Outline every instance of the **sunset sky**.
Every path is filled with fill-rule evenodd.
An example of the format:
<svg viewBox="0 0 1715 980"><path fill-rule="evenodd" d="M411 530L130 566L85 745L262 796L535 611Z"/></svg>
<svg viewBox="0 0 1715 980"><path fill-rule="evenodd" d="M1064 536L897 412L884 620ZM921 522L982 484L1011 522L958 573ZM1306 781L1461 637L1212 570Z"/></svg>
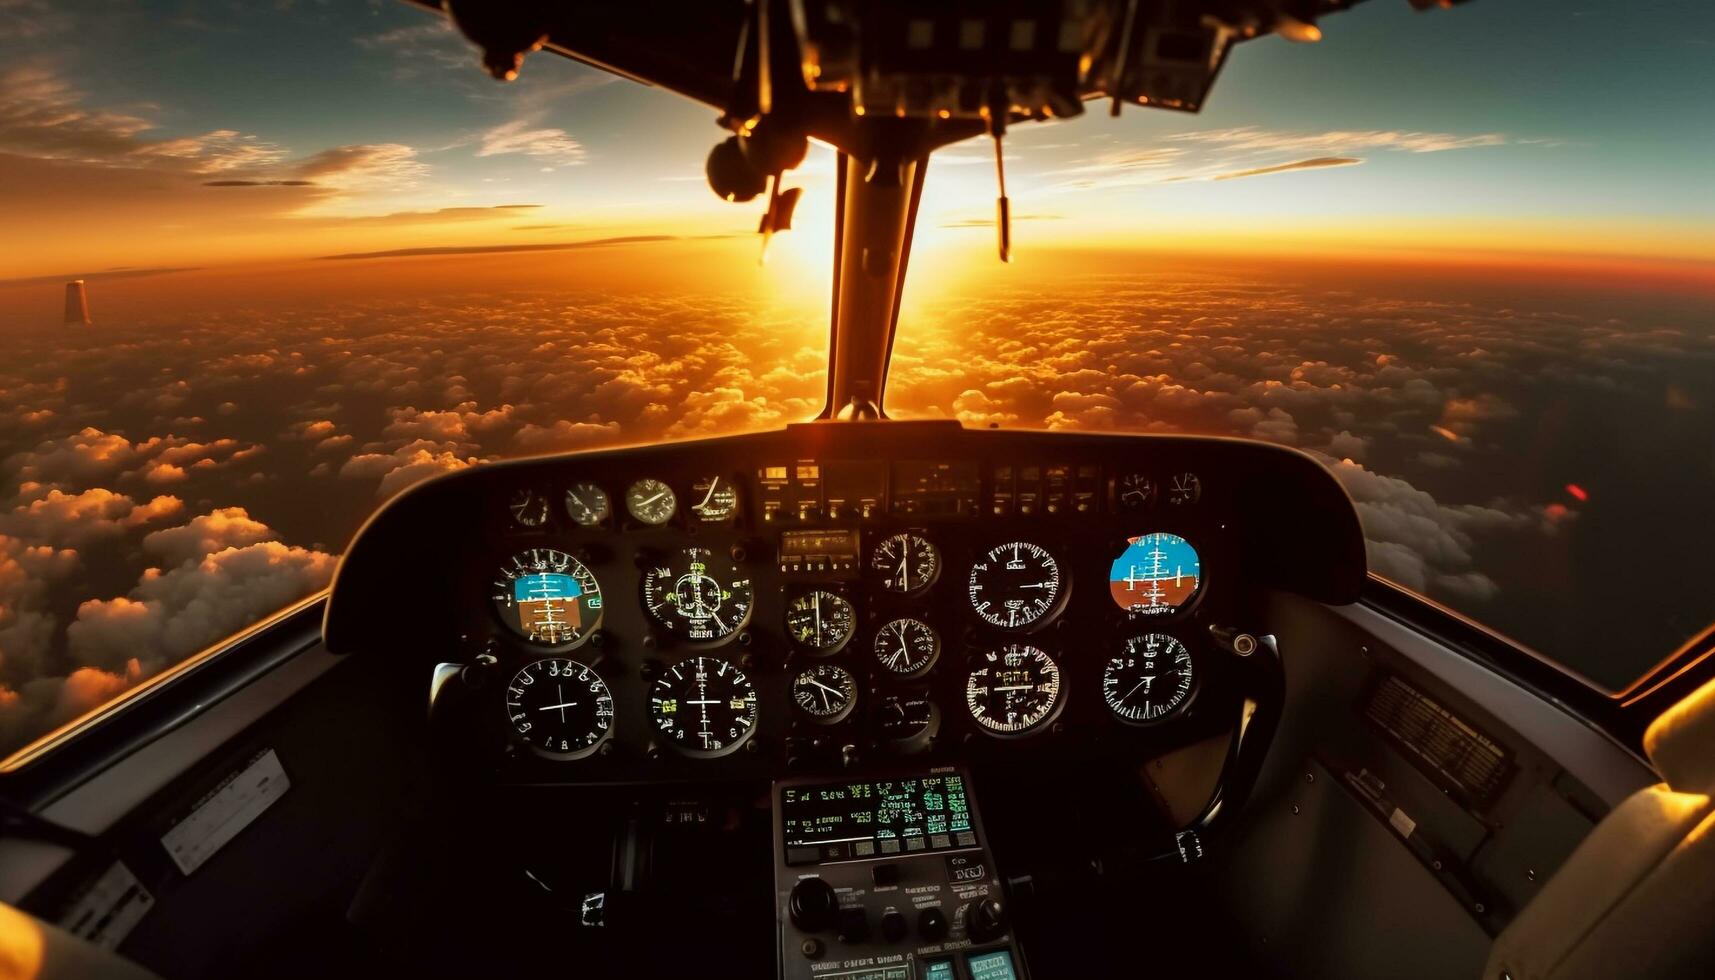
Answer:
<svg viewBox="0 0 1715 980"><path fill-rule="evenodd" d="M739 235L754 227L756 209L720 203L701 180L702 157L721 136L712 109L550 56L533 57L519 82L503 87L475 70L473 53L442 20L399 2L239 4L182 2L109 4L0 1L0 280L133 268L202 267L409 247L552 243L630 234ZM1059 247L1346 253L1511 253L1715 261L1715 130L1707 99L1715 87L1715 9L1699 2L1477 2L1456 10L1417 15L1403 2L1378 0L1326 22L1323 43L1297 46L1272 37L1239 47L1201 116L1134 109L1115 121L1099 110L1069 123L1017 127L1009 146L1009 177L1022 256ZM969 143L936 156L919 239L925 252L987 261L994 187L988 147ZM791 180L809 191L778 279L795 281L829 255L832 153L820 148ZM1338 166L1289 168L1306 160L1347 161Z"/></svg>

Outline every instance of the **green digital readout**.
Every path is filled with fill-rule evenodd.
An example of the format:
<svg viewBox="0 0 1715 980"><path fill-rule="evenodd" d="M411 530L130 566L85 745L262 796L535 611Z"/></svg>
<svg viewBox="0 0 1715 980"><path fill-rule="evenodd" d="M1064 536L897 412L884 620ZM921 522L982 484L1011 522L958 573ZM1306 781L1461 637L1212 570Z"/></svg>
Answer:
<svg viewBox="0 0 1715 980"><path fill-rule="evenodd" d="M924 980L956 980L952 961L943 959L925 963L924 974Z"/></svg>
<svg viewBox="0 0 1715 980"><path fill-rule="evenodd" d="M897 780L838 783L783 788L781 797L784 844L789 847L852 844L852 856L951 849L976 845L964 778L958 774Z"/></svg>

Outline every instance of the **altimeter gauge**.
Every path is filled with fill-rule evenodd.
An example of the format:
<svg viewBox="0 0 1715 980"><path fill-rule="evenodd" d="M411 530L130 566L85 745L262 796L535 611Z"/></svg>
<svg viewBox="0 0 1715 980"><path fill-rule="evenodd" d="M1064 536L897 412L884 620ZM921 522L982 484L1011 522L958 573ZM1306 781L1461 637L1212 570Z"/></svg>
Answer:
<svg viewBox="0 0 1715 980"><path fill-rule="evenodd" d="M652 526L666 525L676 511L677 501L672 489L659 479L643 478L632 483L627 490L625 499L629 514L640 523Z"/></svg>
<svg viewBox="0 0 1715 980"><path fill-rule="evenodd" d="M904 678L921 676L935 664L940 650L939 636L927 622L911 617L900 617L887 622L876 630L873 642L873 651L880 666L894 676Z"/></svg>
<svg viewBox="0 0 1715 980"><path fill-rule="evenodd" d="M971 608L981 619L993 626L1005 629L1028 629L1047 622L1058 610L1066 590L1057 560L1045 548L1029 542L1010 542L992 548L971 567L967 589Z"/></svg>
<svg viewBox="0 0 1715 980"><path fill-rule="evenodd" d="M578 482L567 489L565 496L565 506L568 514L574 522L581 526L588 527L600 524L607 519L611 511L610 501L606 492L598 485L587 482Z"/></svg>
<svg viewBox="0 0 1715 980"><path fill-rule="evenodd" d="M830 654L842 648L852 635L855 623L855 611L851 603L841 595L825 590L815 590L799 596L790 603L785 615L786 630L791 639L800 646L815 653Z"/></svg>
<svg viewBox="0 0 1715 980"><path fill-rule="evenodd" d="M698 479L691 487L691 512L703 523L718 523L730 521L738 514L739 496L736 485L728 478L717 476Z"/></svg>
<svg viewBox="0 0 1715 980"><path fill-rule="evenodd" d="M562 551L546 548L534 548L514 555L502 564L492 584L491 598L495 609L503 623L528 641L546 646L568 645L580 642L599 626L603 609L602 593L595 576L577 559Z"/></svg>
<svg viewBox="0 0 1715 980"><path fill-rule="evenodd" d="M684 639L696 641L720 640L731 636L748 622L753 600L752 584L749 578L740 576L730 561L715 555L707 548L691 547L674 551L668 560L647 569L642 582L642 602L649 616L669 632Z"/></svg>
<svg viewBox="0 0 1715 980"><path fill-rule="evenodd" d="M756 687L739 668L727 660L711 656L696 656L665 669L652 686L649 701L650 717L660 739L684 754L696 757L714 757L731 753L752 735L759 714Z"/></svg>
<svg viewBox="0 0 1715 980"><path fill-rule="evenodd" d="M1040 728L1057 714L1063 702L1059 666L1045 651L1027 644L1013 643L974 657L965 685L966 704L973 720L988 733L1005 737L1021 736Z"/></svg>
<svg viewBox="0 0 1715 980"><path fill-rule="evenodd" d="M1110 659L1104 667L1102 683L1103 700L1114 717L1128 724L1145 725L1160 721L1182 710L1190 700L1195 680L1193 660L1185 644L1165 633L1148 633L1127 638L1119 655Z"/></svg>
<svg viewBox="0 0 1715 980"><path fill-rule="evenodd" d="M819 724L832 724L842 720L850 714L856 699L856 681L851 673L838 665L830 663L817 663L798 673L792 682L791 695L794 704L812 720Z"/></svg>
<svg viewBox="0 0 1715 980"><path fill-rule="evenodd" d="M871 553L870 565L873 572L879 575L882 588L895 594L910 595L921 593L934 584L940 572L941 562L939 550L930 540L919 534L904 532L887 537L877 544Z"/></svg>
<svg viewBox="0 0 1715 980"><path fill-rule="evenodd" d="M510 727L519 740L541 755L561 759L579 759L594 753L612 731L614 715L612 696L603 679L585 664L565 658L550 658L529 663L514 675L506 687L505 708Z"/></svg>

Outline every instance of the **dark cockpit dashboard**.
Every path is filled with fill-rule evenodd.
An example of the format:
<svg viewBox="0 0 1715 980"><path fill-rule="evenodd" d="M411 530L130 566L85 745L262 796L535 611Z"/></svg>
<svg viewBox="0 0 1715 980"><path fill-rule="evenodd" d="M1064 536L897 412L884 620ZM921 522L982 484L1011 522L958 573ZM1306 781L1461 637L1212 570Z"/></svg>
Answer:
<svg viewBox="0 0 1715 980"><path fill-rule="evenodd" d="M527 460L477 468L421 486L384 507L354 542L335 580L325 633L330 649L396 660L403 684L431 680L436 739L458 759L504 783L553 784L737 780L1018 760L1145 759L1232 729L1249 699L1242 667L1259 645L1255 606L1262 589L1279 588L1338 603L1354 597L1364 574L1363 545L1349 500L1325 470L1300 453L1237 440L962 429L957 423L822 422L757 434Z"/></svg>

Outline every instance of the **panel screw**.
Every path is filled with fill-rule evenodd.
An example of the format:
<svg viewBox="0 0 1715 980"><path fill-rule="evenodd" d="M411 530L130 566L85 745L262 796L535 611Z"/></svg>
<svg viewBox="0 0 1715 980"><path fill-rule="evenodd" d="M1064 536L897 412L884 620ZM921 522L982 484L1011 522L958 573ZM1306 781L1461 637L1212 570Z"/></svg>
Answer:
<svg viewBox="0 0 1715 980"><path fill-rule="evenodd" d="M1536 879L1537 875L1534 869L1527 869L1526 874L1527 880L1534 882Z"/></svg>
<svg viewBox="0 0 1715 980"><path fill-rule="evenodd" d="M1296 804L1291 805L1291 813L1294 815L1299 815L1301 811L1300 810L1300 806Z"/></svg>
<svg viewBox="0 0 1715 980"><path fill-rule="evenodd" d="M1315 776L1313 772L1307 772L1305 776L1307 783L1313 784L1315 781Z"/></svg>

